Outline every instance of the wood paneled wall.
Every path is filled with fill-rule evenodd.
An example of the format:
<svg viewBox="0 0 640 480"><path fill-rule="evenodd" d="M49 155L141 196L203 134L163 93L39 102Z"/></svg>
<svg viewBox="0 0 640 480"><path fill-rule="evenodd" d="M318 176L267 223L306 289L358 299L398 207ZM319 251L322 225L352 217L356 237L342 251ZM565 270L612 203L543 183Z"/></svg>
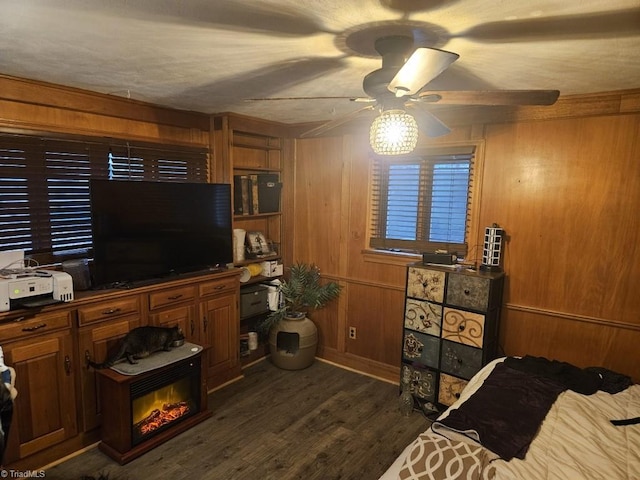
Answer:
<svg viewBox="0 0 640 480"><path fill-rule="evenodd" d="M637 107L628 108L637 91L629 95L607 95L599 110L590 107L584 114L580 97L561 102L557 110L511 113L508 122L457 128L438 143L482 142L483 164L478 233L474 243L481 246L484 227L496 222L504 228L509 238L504 246L504 263L507 279L501 329L501 346L508 355L540 355L584 366L601 365L630 375L640 382L640 356L636 347L640 342L640 214L640 115ZM321 356L380 377L396 380L400 366L405 264L417 258L374 254L367 250L368 195L370 164L366 135L348 134L343 136L297 140L295 168L294 259L319 264L324 276L341 281L345 290L334 306L310 314L320 329ZM356 326L357 339L348 339L347 330ZM585 96L585 103L593 107L594 99Z"/></svg>
<svg viewBox="0 0 640 480"><path fill-rule="evenodd" d="M478 220L480 227L473 244L480 244L483 227L497 221L508 233L504 260L507 279L500 340L505 353L543 355L583 366L600 365L630 374L640 382L640 296L637 292L640 285L640 91L562 98L556 107L498 110L494 114L465 108L441 117L456 129L437 143L474 143L482 146L483 166ZM351 131L341 136L287 141L285 158L296 159L284 165L285 261L289 264L298 261L318 263L325 278L339 281L345 287L339 300L310 315L320 329L320 356L389 380L396 380L399 372L405 265L418 257L371 253L367 248L370 161L367 134ZM206 146L217 152L211 179L228 180L231 174L225 159L225 138L215 136L215 118L203 114L172 110L122 98L0 75L0 129L8 132L38 131L133 138L150 141ZM286 127L239 116L230 116L227 120L270 134L285 135ZM348 327L356 327L357 339L347 338Z"/></svg>
<svg viewBox="0 0 640 480"><path fill-rule="evenodd" d="M204 114L170 109L111 95L105 95L57 85L0 75L0 127L5 131L26 132L47 132L135 139L153 142L189 145L209 147L209 116Z"/></svg>

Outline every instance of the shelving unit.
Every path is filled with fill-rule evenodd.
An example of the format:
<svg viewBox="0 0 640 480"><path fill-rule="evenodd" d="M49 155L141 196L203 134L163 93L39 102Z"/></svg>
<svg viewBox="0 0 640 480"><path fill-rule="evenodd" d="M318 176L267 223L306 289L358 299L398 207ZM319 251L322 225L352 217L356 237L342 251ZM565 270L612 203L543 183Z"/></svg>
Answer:
<svg viewBox="0 0 640 480"><path fill-rule="evenodd" d="M231 145L230 155L233 175L249 175L274 174L278 176L278 180L281 181L282 163L282 139L278 137L267 136L233 130L230 135ZM271 241L276 253L280 254L281 250L282 224L282 213L278 208L278 211L265 213L234 215L234 228L240 228L248 231L261 231L267 240ZM247 263L261 262L265 259L254 259ZM280 255L275 255L272 259L278 259Z"/></svg>
<svg viewBox="0 0 640 480"><path fill-rule="evenodd" d="M246 124L241 119L232 116L219 117L215 124L221 141L220 150L228 156L230 169L226 172L233 189L235 175L277 175L278 184L282 182L284 146L284 139L276 132L260 133L260 125ZM264 213L233 215L233 229L242 229L248 232L255 231L262 232L273 247L275 254L264 258L247 258L243 261L235 262L235 266L240 267L265 261L281 261L283 240L282 213L282 198L280 195L278 210ZM241 366L245 366L267 355L269 350L267 335L259 336L258 349L240 357ZM256 324L266 316L269 312L239 319L241 338L251 331L255 331ZM253 277L247 282L241 284L241 291L257 284L270 281L275 278L259 275ZM277 191L281 194L279 187Z"/></svg>

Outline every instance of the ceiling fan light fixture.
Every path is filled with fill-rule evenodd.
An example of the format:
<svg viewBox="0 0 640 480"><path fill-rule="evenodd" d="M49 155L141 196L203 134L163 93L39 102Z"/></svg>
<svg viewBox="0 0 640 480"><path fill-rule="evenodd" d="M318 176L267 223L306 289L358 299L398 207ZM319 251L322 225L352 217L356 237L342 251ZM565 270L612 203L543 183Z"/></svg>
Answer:
<svg viewBox="0 0 640 480"><path fill-rule="evenodd" d="M416 120L413 116L399 109L383 111L379 116L375 118L371 126L370 133L370 143L373 150L376 154L383 155L398 155L410 153L414 150L417 144L418 136L418 128Z"/></svg>

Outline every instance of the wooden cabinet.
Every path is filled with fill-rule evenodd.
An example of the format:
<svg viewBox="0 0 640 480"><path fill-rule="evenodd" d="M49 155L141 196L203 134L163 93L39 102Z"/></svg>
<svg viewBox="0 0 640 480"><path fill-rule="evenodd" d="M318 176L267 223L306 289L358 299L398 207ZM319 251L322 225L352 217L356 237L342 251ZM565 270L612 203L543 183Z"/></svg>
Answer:
<svg viewBox="0 0 640 480"><path fill-rule="evenodd" d="M209 347L204 357L204 362L208 388L213 388L241 375L239 367L239 332L238 299L239 283L238 274L231 272L231 274L216 278L188 280L178 284L171 284L161 289L149 293L148 298L150 324L169 327L180 326L185 334L186 340L191 342Z"/></svg>
<svg viewBox="0 0 640 480"><path fill-rule="evenodd" d="M172 286L149 294L150 324L165 327L172 327L177 326L181 328L187 341L197 343L199 338L198 329L198 319L196 313L196 309L197 285L186 285L182 286Z"/></svg>
<svg viewBox="0 0 640 480"><path fill-rule="evenodd" d="M77 311L78 317L78 358L81 363L79 367L79 379L80 383L82 431L86 432L98 427L101 422L101 413L100 396L97 386L95 370L88 367L86 362L88 358L97 362L103 362L116 351L122 338L132 329L141 325L142 316L141 301L140 295L130 295L106 300L98 299L94 302L79 307Z"/></svg>
<svg viewBox="0 0 640 480"><path fill-rule="evenodd" d="M415 401L423 410L436 412L443 407L451 405L458 397L469 379L484 365L498 355L498 332L504 277L503 273L476 272L457 267L451 268L411 263L407 270L405 309L403 327L402 372L408 371L411 379L411 390Z"/></svg>
<svg viewBox="0 0 640 480"><path fill-rule="evenodd" d="M200 318L199 329L199 336L201 343L209 346L204 367L207 373L208 388L216 387L236 377L241 375L239 356L239 321L238 306L239 298L237 277L231 279L202 283L199 287L201 301L199 307Z"/></svg>
<svg viewBox="0 0 640 480"><path fill-rule="evenodd" d="M78 431L75 407L76 403L74 373L80 367L74 354L72 330L72 315L70 311L62 310L45 314L39 314L26 319L14 318L0 325L0 342L3 346L6 364L12 366L16 372L16 386L18 393L14 405L13 417L4 458L5 465L61 443L76 435Z"/></svg>
<svg viewBox="0 0 640 480"><path fill-rule="evenodd" d="M0 343L4 350L6 364L15 368L17 375L16 387L18 391L5 457L5 465L23 470L38 468L96 441L98 429L102 421L102 409L96 371L87 367L86 358L102 363L117 349L122 338L132 329L143 325L181 326L188 341L208 347L203 359L208 389L214 388L242 375L239 358L239 272L236 268L223 271L200 274L130 289L80 292L71 303L44 307L37 311L24 310L0 313Z"/></svg>

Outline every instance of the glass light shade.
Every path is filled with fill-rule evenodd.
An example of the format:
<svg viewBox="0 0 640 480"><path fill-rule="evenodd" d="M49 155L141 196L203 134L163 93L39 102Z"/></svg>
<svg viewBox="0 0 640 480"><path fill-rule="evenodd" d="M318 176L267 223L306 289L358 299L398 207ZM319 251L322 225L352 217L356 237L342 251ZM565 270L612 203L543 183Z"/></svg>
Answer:
<svg viewBox="0 0 640 480"><path fill-rule="evenodd" d="M417 123L413 116L401 110L388 110L383 112L373 121L370 131L370 143L373 150L376 154L385 155L398 155L412 152L416 147L418 136L418 128Z"/></svg>

